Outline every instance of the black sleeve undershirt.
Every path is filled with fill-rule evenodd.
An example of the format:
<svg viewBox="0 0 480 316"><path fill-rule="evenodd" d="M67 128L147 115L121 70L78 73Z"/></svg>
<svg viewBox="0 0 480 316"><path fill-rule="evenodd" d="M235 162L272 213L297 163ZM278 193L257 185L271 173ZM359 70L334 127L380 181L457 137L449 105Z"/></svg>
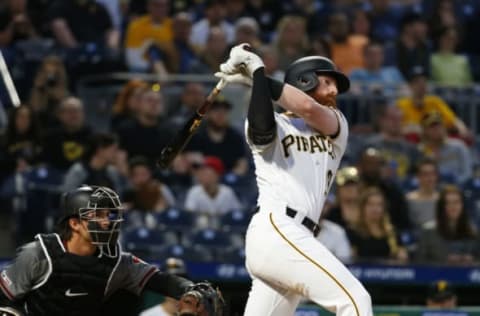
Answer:
<svg viewBox="0 0 480 316"><path fill-rule="evenodd" d="M256 70L253 74L253 79L252 94L247 117L249 122L248 133L249 137L255 145L265 145L273 141L276 135L276 125L274 115L274 111L272 99L277 100L280 96L283 88L283 84L266 77L264 73L264 69L263 67Z"/></svg>
<svg viewBox="0 0 480 316"><path fill-rule="evenodd" d="M192 282L184 278L174 275L158 271L148 281L145 285L144 289L152 291L172 298L179 299L185 292L187 288L193 284Z"/></svg>

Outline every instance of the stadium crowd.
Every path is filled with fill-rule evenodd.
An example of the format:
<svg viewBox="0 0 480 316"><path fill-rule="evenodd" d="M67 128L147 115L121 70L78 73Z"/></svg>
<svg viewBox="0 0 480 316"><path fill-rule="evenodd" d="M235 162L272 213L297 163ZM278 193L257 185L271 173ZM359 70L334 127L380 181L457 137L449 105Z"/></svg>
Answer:
<svg viewBox="0 0 480 316"><path fill-rule="evenodd" d="M85 184L110 186L120 193L126 209L123 239L126 248L140 255L162 259L171 256L200 261L218 260L243 262L243 232L255 208L256 190L251 159L245 147L243 130L231 122L244 119L231 116L233 103L222 96L213 105L201 130L168 170L159 170L154 163L161 150L205 98L209 85L198 81L174 84L180 91L173 101L165 92L164 85L135 78L135 74L156 74L165 79L178 74L214 74L233 45L247 41L264 59L267 74L282 80L287 66L298 57L314 54L330 57L352 80L351 96L358 99L370 98L368 121L356 122L355 113L347 116L351 124L351 135L346 155L320 222L323 231L318 237L343 261L427 262L457 264L472 264L480 262L480 173L475 133L456 111L458 105L450 93L475 95L480 73L480 43L475 37L480 31L480 6L477 1L431 0L203 0L96 0L8 0L0 5L0 46L23 104L13 107L3 86L1 93L2 108L8 113L2 126L0 160L1 254L10 257L14 246L29 240L38 232L52 229L60 192ZM118 90L115 102L110 106L108 127L91 126L86 118L89 108L75 84L84 77L128 70L133 77Z"/></svg>

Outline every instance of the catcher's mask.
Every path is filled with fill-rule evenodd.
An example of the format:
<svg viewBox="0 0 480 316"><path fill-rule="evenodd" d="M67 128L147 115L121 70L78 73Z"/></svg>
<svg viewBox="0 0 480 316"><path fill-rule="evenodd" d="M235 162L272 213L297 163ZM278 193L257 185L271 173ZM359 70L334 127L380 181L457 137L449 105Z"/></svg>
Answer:
<svg viewBox="0 0 480 316"><path fill-rule="evenodd" d="M62 220L78 216L78 218L87 222L87 229L91 237L92 244L97 245L104 254L111 256L116 256L116 246L121 224L123 220L123 213L119 196L111 188L100 186L83 186L73 191L66 193L62 199L62 210L64 213Z"/></svg>
<svg viewBox="0 0 480 316"><path fill-rule="evenodd" d="M289 84L305 92L309 92L316 88L319 82L318 79L318 75L328 75L336 79L337 85L338 93L344 93L350 88L350 82L347 76L338 70L333 62L328 58L320 56L308 56L296 60L287 69L284 82Z"/></svg>

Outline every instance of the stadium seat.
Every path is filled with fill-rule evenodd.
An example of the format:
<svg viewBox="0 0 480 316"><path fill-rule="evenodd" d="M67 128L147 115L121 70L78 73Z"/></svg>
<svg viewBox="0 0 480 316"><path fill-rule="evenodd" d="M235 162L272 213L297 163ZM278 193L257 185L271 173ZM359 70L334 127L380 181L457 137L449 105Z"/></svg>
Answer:
<svg viewBox="0 0 480 316"><path fill-rule="evenodd" d="M170 208L158 214L154 214L158 225L160 228L167 227L170 229L174 229L180 232L191 230L194 224L195 218L194 214L181 209L175 208Z"/></svg>
<svg viewBox="0 0 480 316"><path fill-rule="evenodd" d="M184 239L184 243L188 245L200 245L208 247L228 247L231 243L230 239L230 235L215 229L209 228L205 228L207 229L202 229L197 231L190 234L186 234Z"/></svg>
<svg viewBox="0 0 480 316"><path fill-rule="evenodd" d="M122 238L125 249L139 256L144 256L149 257L167 245L171 244L177 240L167 234L158 230L150 229L143 227L139 228L128 231L123 234Z"/></svg>
<svg viewBox="0 0 480 316"><path fill-rule="evenodd" d="M222 249L218 249L216 253L216 260L220 262L232 263L237 264L244 264L245 260L245 251L244 247L227 247L229 248Z"/></svg>
<svg viewBox="0 0 480 316"><path fill-rule="evenodd" d="M179 244L173 244L161 248L161 249L151 256L152 259L157 259L162 261L169 257L174 257L182 259L186 261L195 262L208 262L213 261L214 257L211 250L207 247L200 245L194 245L190 246Z"/></svg>
<svg viewBox="0 0 480 316"><path fill-rule="evenodd" d="M237 232L242 233L246 232L250 219L252 214L244 210L234 210L221 216L220 221L220 225L221 229L225 232Z"/></svg>

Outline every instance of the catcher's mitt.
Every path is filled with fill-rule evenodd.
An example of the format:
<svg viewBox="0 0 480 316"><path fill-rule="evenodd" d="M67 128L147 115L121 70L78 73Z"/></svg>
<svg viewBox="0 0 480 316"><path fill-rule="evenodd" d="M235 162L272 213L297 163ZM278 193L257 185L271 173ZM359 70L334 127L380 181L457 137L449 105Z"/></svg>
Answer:
<svg viewBox="0 0 480 316"><path fill-rule="evenodd" d="M219 289L215 289L210 283L205 281L206 282L197 283L188 288L179 300L178 307L178 316L222 316L223 314L224 300Z"/></svg>

